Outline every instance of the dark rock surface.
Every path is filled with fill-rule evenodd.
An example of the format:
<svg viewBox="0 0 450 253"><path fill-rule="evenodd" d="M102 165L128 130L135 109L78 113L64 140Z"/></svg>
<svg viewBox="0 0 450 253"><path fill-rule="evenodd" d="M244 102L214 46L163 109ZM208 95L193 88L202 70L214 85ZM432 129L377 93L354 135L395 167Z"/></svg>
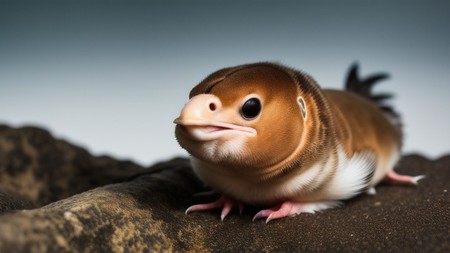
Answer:
<svg viewBox="0 0 450 253"><path fill-rule="evenodd" d="M0 191L12 193L37 206L41 206L99 186L121 181L126 177L143 169L139 166L130 162L118 161L108 157L94 157L85 150L70 144L64 141L55 139L45 130L33 127L26 127L15 129L0 124ZM0 212L5 211L4 206L0 206Z"/></svg>
<svg viewBox="0 0 450 253"><path fill-rule="evenodd" d="M106 157L94 157L84 150L63 141L55 139L45 130L29 127L17 129L0 125L0 252L133 252L188 251L265 252L270 251L293 252L450 252L450 155L431 161L417 155L404 156L396 170L401 173L413 175L424 174L428 176L415 187L396 186L384 184L377 187L377 196L362 195L346 202L343 207L314 214L304 214L291 218L273 221L266 225L263 220L251 221L257 209L247 208L241 216L235 211L221 223L218 211L196 212L185 216L184 211L189 205L215 197L193 197L192 194L202 190L202 185L195 177L186 159L176 159L144 168L130 162L116 160Z"/></svg>

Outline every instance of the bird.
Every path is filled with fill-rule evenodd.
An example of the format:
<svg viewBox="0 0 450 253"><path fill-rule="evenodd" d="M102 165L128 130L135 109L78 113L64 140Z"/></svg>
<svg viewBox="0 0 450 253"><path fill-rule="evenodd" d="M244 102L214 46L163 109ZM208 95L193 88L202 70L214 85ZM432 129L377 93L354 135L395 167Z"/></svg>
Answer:
<svg viewBox="0 0 450 253"><path fill-rule="evenodd" d="M220 217L222 221L236 206L241 212L245 204L262 208L252 220L265 219L267 223L272 220L293 216L303 213L313 213L340 206L343 201L362 193L375 194L375 186L382 180L403 184L416 185L423 175L416 176L400 175L393 170L400 157L403 137L400 115L384 102L393 94L373 94L372 88L378 81L388 78L387 74L377 74L364 79L359 78L357 62L351 66L344 90L322 89L309 74L285 65L273 62L258 62L223 68L210 74L190 91L189 99L174 122L176 139L181 147L189 153L193 170L200 180L221 196L215 201L193 205L186 209L186 213L205 210L222 209Z"/></svg>

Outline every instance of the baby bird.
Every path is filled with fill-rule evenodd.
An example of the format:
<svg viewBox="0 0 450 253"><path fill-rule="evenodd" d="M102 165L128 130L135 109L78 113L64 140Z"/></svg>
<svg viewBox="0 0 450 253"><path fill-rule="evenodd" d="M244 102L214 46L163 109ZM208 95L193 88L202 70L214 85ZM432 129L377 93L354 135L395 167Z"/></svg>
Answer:
<svg viewBox="0 0 450 253"><path fill-rule="evenodd" d="M260 62L221 69L211 74L191 90L190 99L176 120L176 137L180 145L190 153L193 170L203 182L222 195L219 199L211 203L192 205L185 212L222 208L221 221L225 218L233 207L238 206L242 211L243 203L266 208L257 213L253 220L266 218L266 223L275 219L292 216L305 212L311 213L338 206L342 201L365 191L375 194L374 186L383 179L408 184L416 184L423 176L403 176L394 172L393 168L399 159L402 142L402 135L398 116L392 109L381 104L382 100L389 98L390 94L372 95L371 88L375 82L386 77L382 75L374 76L363 81L358 80L356 64L350 72L345 91L323 89L306 73L276 63Z"/></svg>

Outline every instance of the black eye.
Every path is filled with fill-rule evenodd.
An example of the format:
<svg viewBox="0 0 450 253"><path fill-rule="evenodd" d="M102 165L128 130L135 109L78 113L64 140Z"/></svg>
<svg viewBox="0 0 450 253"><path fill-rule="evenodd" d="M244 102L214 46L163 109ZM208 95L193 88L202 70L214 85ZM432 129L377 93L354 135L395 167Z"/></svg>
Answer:
<svg viewBox="0 0 450 253"><path fill-rule="evenodd" d="M241 109L241 115L246 119L252 119L258 116L261 110L261 104L258 98L250 98L244 103Z"/></svg>

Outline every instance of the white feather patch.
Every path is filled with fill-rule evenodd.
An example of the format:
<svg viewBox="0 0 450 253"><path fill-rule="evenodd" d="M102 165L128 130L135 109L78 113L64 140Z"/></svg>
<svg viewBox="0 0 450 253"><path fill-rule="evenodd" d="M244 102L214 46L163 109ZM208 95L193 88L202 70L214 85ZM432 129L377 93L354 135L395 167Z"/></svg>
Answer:
<svg viewBox="0 0 450 253"><path fill-rule="evenodd" d="M228 140L219 142L219 140L212 141L203 143L203 152L205 156L209 158L209 160L214 161L220 161L229 157L237 157L241 156L246 138L243 136L235 136Z"/></svg>
<svg viewBox="0 0 450 253"><path fill-rule="evenodd" d="M342 202L338 201L323 201L319 202L309 202L302 205L302 212L307 213L313 213L327 209L342 206Z"/></svg>
<svg viewBox="0 0 450 253"><path fill-rule="evenodd" d="M369 184L369 178L375 169L376 163L376 157L374 153L369 150L354 154L351 158L347 158L342 147L338 146L337 151L339 159L339 163L334 176L327 188L327 194L328 199L348 199L366 190Z"/></svg>
<svg viewBox="0 0 450 253"><path fill-rule="evenodd" d="M324 181L328 177L332 174L335 169L335 163L336 157L331 154L325 162L320 161L316 163L310 168L304 172L300 174L295 176L283 183L282 188L282 194L288 196L295 196L299 194L302 195L308 194L310 192L314 189L320 186Z"/></svg>

